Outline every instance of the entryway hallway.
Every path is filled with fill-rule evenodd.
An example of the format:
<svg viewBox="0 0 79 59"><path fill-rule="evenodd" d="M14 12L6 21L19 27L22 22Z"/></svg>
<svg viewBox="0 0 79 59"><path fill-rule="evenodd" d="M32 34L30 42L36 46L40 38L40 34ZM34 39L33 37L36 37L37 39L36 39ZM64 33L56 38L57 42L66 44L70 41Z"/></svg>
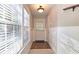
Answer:
<svg viewBox="0 0 79 59"><path fill-rule="evenodd" d="M31 35L31 40L32 40L31 44L29 48L30 49L28 53L31 54L50 54L54 53L54 52L49 43L48 32L48 26L47 21L48 23L47 16L49 12L53 6L54 5L41 4L42 5L38 4L27 4L29 5L25 4L24 7L26 7L27 6L31 13L32 17L30 18L33 20L29 21L32 23L30 23L31 27L31 33L30 31ZM27 49L26 47L22 53L23 55ZM26 51L26 53L27 53L27 52Z"/></svg>
<svg viewBox="0 0 79 59"><path fill-rule="evenodd" d="M51 54L74 54L79 53L79 44L78 46L79 40L79 35L78 37L79 31L79 13L78 15L79 9L79 4L75 5L77 4L72 5L74 4L40 4L42 5L38 4L29 4L28 6L30 10L32 16L31 19L30 23L31 27L31 38L30 36L31 40L32 40L30 45L28 44L30 46L29 49L30 49L28 53L33 54L38 54L42 53L41 54L45 53L49 54L53 53ZM44 44L44 42L48 42L46 43L50 46L48 48L47 44L46 47ZM43 43L39 43L38 41L43 41ZM26 48L25 48L26 50L23 51L25 52L28 49ZM38 10L41 9L41 11ZM35 42L37 41L38 43ZM43 49L41 49L42 47ZM47 48L45 49L43 48Z"/></svg>
<svg viewBox="0 0 79 59"><path fill-rule="evenodd" d="M0 4L0 54L78 54L79 52L79 4Z"/></svg>

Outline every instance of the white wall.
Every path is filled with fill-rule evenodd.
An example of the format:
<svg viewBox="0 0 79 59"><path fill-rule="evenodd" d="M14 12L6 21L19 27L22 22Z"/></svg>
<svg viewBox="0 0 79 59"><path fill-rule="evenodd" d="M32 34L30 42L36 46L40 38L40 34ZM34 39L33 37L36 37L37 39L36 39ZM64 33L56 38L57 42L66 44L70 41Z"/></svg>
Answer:
<svg viewBox="0 0 79 59"><path fill-rule="evenodd" d="M79 8L78 7L74 9L76 10L73 12L72 9L71 9L64 11L63 9L67 7L72 6L72 4L61 4L57 5L51 8L53 9L49 12L48 17L48 41L50 45L55 53L79 53L79 44L78 46L79 40L79 16L78 11L79 13Z"/></svg>
<svg viewBox="0 0 79 59"><path fill-rule="evenodd" d="M29 29L28 27L29 33L28 37L29 36L28 40L29 40L25 46L23 46L20 52L21 54L25 54L29 53L31 45L32 45L32 17L29 9L27 5L23 5L29 15L29 23L30 21L29 25Z"/></svg>
<svg viewBox="0 0 79 59"><path fill-rule="evenodd" d="M78 7L74 9L76 10L73 12L72 9L70 9L65 11L62 9L70 6L72 5L57 5L57 9L58 13L57 11L58 25L58 27L57 31L58 29L57 36L57 53L79 53L79 44L78 46L79 40L79 8Z"/></svg>
<svg viewBox="0 0 79 59"><path fill-rule="evenodd" d="M57 13L56 6L52 7L52 8L49 13L47 18L48 26L47 24L48 30L48 35L47 38L48 36L48 41L53 51L52 52L56 53L56 48L57 44L56 46L57 42Z"/></svg>

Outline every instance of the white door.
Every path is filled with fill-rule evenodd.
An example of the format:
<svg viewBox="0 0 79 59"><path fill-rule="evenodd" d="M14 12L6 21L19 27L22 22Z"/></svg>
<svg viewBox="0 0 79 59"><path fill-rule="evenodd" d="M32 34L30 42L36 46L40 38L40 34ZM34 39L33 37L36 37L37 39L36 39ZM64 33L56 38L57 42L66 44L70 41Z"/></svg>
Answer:
<svg viewBox="0 0 79 59"><path fill-rule="evenodd" d="M35 40L42 40L46 41L46 31L45 24L45 20L43 19L40 21L35 22L35 27L34 32L35 36Z"/></svg>

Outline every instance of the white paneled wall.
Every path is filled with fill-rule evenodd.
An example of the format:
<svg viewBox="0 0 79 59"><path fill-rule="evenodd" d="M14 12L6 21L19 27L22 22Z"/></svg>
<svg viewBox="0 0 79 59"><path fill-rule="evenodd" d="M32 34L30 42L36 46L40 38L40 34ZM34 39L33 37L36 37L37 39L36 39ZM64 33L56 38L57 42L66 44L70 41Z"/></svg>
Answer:
<svg viewBox="0 0 79 59"><path fill-rule="evenodd" d="M60 27L58 28L57 39L58 37L57 44L57 53L79 53L79 43L78 45L79 41L79 26L74 26L70 27Z"/></svg>
<svg viewBox="0 0 79 59"><path fill-rule="evenodd" d="M52 52L56 53L57 44L56 46L57 42L57 10L55 5L54 8L53 6L49 13L47 19L47 24L48 22L47 27L48 32L47 30L48 36L47 37L49 38L47 39L49 44L50 44L51 48L52 48Z"/></svg>
<svg viewBox="0 0 79 59"><path fill-rule="evenodd" d="M75 8L74 12L73 13L72 9L66 10L64 11L63 9L67 7L72 6L72 4L61 4L57 5L54 7L53 8L50 12L48 16L48 31L49 37L48 35L49 39L48 41L50 45L55 53L66 54L70 54L79 53L79 7Z"/></svg>
<svg viewBox="0 0 79 59"><path fill-rule="evenodd" d="M50 38L49 43L51 47L53 52L56 53L57 49L57 28L56 27L54 28L50 28L49 31L49 40Z"/></svg>
<svg viewBox="0 0 79 59"><path fill-rule="evenodd" d="M59 53L63 54L61 53L66 54L66 53L69 54L79 53L79 43L78 45L79 41L79 12L78 14L79 10L79 7L75 8L74 12L73 13L72 9L66 10L64 12L63 8L65 8L73 5L69 5L65 4L67 5L64 4L62 5L57 5L57 10L58 10L57 14L58 22L57 20L58 24L57 35L57 53Z"/></svg>

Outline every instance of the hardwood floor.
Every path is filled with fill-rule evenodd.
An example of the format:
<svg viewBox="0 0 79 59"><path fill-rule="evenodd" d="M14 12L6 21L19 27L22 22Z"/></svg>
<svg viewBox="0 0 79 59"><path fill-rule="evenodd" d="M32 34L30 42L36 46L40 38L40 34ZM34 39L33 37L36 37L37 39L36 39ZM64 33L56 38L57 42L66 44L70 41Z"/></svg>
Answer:
<svg viewBox="0 0 79 59"><path fill-rule="evenodd" d="M32 44L31 49L51 49L49 45L46 41L34 41Z"/></svg>

